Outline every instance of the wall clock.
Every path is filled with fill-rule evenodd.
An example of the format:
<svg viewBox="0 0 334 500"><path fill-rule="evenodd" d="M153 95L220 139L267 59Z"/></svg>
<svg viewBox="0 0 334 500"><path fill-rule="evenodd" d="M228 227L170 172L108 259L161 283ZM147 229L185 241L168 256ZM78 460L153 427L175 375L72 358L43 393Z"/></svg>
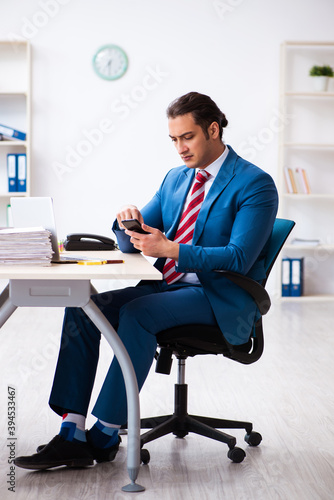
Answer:
<svg viewBox="0 0 334 500"><path fill-rule="evenodd" d="M107 44L99 48L96 52L93 58L93 65L94 69L98 76L106 80L115 80L123 76L127 69L128 65L128 59L126 54L123 49L116 45L111 44Z"/></svg>

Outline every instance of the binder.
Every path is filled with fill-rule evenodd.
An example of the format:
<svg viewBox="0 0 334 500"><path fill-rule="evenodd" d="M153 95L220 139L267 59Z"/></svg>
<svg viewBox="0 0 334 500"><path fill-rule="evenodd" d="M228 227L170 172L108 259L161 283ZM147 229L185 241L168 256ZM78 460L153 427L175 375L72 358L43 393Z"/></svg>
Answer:
<svg viewBox="0 0 334 500"><path fill-rule="evenodd" d="M288 168L288 172L290 179L292 188L292 192L295 194L299 193L298 192L297 187L294 176L293 171L291 168Z"/></svg>
<svg viewBox="0 0 334 500"><path fill-rule="evenodd" d="M17 190L17 158L16 154L7 154L7 165L8 187L8 192L16 192Z"/></svg>
<svg viewBox="0 0 334 500"><path fill-rule="evenodd" d="M291 295L291 284L290 280L291 274L291 259L289 258L283 258L282 261L282 297L289 296Z"/></svg>
<svg viewBox="0 0 334 500"><path fill-rule="evenodd" d="M304 187L304 181L303 181L301 169L297 168L296 168L294 173L295 175L295 179L298 193L303 194L305 194Z"/></svg>
<svg viewBox="0 0 334 500"><path fill-rule="evenodd" d="M297 189L297 185L295 180L294 175L292 168L288 167L285 167L284 170L285 180L288 194L289 193L297 194L298 190Z"/></svg>
<svg viewBox="0 0 334 500"><path fill-rule="evenodd" d="M289 174L289 169L290 168L286 167L284 169L285 182L286 182L287 193L293 193L293 189L291 181L290 172Z"/></svg>
<svg viewBox="0 0 334 500"><path fill-rule="evenodd" d="M22 141L26 140L26 133L16 130L10 127L6 126L0 124L0 134L8 138L10 138L16 140L22 140Z"/></svg>
<svg viewBox="0 0 334 500"><path fill-rule="evenodd" d="M297 168L296 171L296 175L298 176L299 180L300 187L299 191L300 193L309 194L311 193L307 175L305 169L301 168Z"/></svg>
<svg viewBox="0 0 334 500"><path fill-rule="evenodd" d="M291 296L299 296L303 295L303 269L304 259L302 258L295 258L291 259Z"/></svg>
<svg viewBox="0 0 334 500"><path fill-rule="evenodd" d="M26 192L27 177L26 158L26 154L18 154L17 157L17 191L22 192Z"/></svg>

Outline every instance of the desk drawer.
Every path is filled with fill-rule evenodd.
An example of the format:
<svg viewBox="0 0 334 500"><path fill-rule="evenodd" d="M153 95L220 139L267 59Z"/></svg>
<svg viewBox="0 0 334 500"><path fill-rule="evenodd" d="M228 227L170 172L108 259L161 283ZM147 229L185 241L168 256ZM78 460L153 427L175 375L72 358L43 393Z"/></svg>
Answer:
<svg viewBox="0 0 334 500"><path fill-rule="evenodd" d="M16 306L61 307L82 307L87 304L90 297L91 287L89 280L10 280L9 285L9 295L12 303Z"/></svg>

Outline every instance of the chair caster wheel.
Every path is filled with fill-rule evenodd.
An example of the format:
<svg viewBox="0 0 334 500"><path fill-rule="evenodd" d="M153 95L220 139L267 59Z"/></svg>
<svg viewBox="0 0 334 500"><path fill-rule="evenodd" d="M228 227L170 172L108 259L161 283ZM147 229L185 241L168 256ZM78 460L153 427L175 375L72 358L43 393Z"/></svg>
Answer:
<svg viewBox="0 0 334 500"><path fill-rule="evenodd" d="M146 449L141 449L140 452L140 459L143 464L146 465L150 462L150 454L148 450Z"/></svg>
<svg viewBox="0 0 334 500"><path fill-rule="evenodd" d="M243 449L236 447L229 450L227 455L229 459L230 459L235 463L241 463L244 459L246 455L245 451Z"/></svg>
<svg viewBox="0 0 334 500"><path fill-rule="evenodd" d="M246 443L247 443L251 446L257 446L261 443L262 439L262 437L260 433L252 431L248 434L246 434L244 440L245 438Z"/></svg>
<svg viewBox="0 0 334 500"><path fill-rule="evenodd" d="M176 431L172 433L176 436L176 437L181 439L185 437L188 433L187 431Z"/></svg>

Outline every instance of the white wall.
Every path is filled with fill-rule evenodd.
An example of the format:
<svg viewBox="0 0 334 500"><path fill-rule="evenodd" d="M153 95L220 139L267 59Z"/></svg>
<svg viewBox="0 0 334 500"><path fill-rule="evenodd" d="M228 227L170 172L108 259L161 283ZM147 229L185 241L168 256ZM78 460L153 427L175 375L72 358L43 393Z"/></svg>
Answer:
<svg viewBox="0 0 334 500"><path fill-rule="evenodd" d="M279 45L284 40L333 40L334 3L330 0L172 0L165 1L149 0L42 0L1 1L0 39L23 37L31 40L33 59L33 104L32 195L45 195L54 197L59 236L63 237L69 232L87 231L111 235L110 227L118 207L128 202L142 206L152 196L167 170L181 163L168 137L165 108L175 97L194 90L209 94L226 114L230 124L225 135L226 141L241 155L253 161L276 178L278 138L272 126L278 122ZM114 43L123 47L129 58L129 70L119 81L108 82L98 78L92 68L92 58L97 48L106 43ZM87 134L100 126L105 118L112 122L112 132L93 136L99 144L92 145L87 155ZM69 153L77 150L80 154L76 158L77 166L69 163ZM60 172L59 164L65 165L68 171Z"/></svg>

